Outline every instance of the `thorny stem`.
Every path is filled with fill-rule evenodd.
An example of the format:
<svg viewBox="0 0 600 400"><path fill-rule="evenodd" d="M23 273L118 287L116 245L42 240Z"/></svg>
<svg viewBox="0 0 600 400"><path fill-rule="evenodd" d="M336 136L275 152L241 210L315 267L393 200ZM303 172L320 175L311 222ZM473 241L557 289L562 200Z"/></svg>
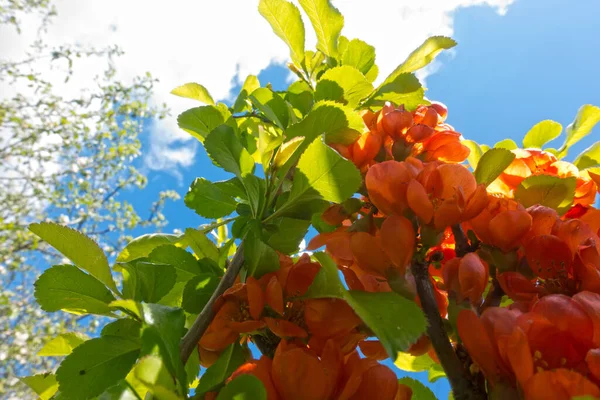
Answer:
<svg viewBox="0 0 600 400"><path fill-rule="evenodd" d="M418 295L424 312L428 321L427 333L443 368L451 385L455 400L481 400L486 399L486 395L479 390L468 377L468 372L464 369L462 364L454 350L451 344L438 309L434 294L434 290L429 277L428 267L426 263L419 261L413 261L411 265L411 270L415 280Z"/></svg>
<svg viewBox="0 0 600 400"><path fill-rule="evenodd" d="M243 249L243 242L238 248L227 268L225 273L216 289L203 309L194 322L192 326L181 340L180 347L180 357L184 365L185 364L202 336L215 316L214 305L216 301L226 290L232 286L244 262Z"/></svg>

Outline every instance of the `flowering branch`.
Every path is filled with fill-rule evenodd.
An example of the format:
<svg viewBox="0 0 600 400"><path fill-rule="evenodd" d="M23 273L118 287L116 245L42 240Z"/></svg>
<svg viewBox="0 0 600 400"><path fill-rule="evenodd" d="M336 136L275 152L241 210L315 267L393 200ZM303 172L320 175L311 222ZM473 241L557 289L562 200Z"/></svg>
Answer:
<svg viewBox="0 0 600 400"><path fill-rule="evenodd" d="M215 316L214 305L216 301L226 290L232 286L244 262L243 249L243 242L238 248L227 268L225 273L216 289L203 309L194 322L192 326L181 340L180 349L180 356L183 363L185 364L202 336Z"/></svg>
<svg viewBox="0 0 600 400"><path fill-rule="evenodd" d="M485 393L480 393L468 377L461 362L455 353L443 324L443 320L439 313L428 271L427 265L420 261L413 261L411 265L411 270L414 276L418 295L424 312L428 321L427 333L450 383L456 400L479 399L486 399Z"/></svg>

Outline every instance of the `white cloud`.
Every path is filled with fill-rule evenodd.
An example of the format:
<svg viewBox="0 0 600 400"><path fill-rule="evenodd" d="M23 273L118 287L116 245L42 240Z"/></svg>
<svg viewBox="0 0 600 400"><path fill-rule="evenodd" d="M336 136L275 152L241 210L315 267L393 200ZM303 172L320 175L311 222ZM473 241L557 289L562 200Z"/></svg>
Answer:
<svg viewBox="0 0 600 400"><path fill-rule="evenodd" d="M149 168L167 169L190 165L194 156L196 147L188 136L176 127L175 115L195 103L169 95L171 89L185 82L196 81L206 86L215 98L222 99L227 97L236 77L259 73L271 63L282 63L288 58L288 49L272 32L269 25L257 12L257 0L171 0L167 2L155 0L107 0L101 1L57 0L58 17L49 31L49 39L56 44L68 42L99 46L117 44L127 53L117 61L118 73L125 79L148 71L161 80L155 91L155 102L167 104L171 108L173 116L155 124L151 132L151 151L147 158ZM380 68L380 76L385 76L428 36L436 34L453 35L453 14L458 8L479 5L489 5L502 15L513 0L333 0L345 17L344 35L350 38L358 37L377 47L377 63ZM32 29L20 38L13 38L0 31L0 36L8 38L0 43L0 53L7 57L18 54L32 38L36 24L28 22ZM97 72L91 62L80 76L73 78L71 86L78 90L91 82L90 77ZM307 47L314 46L315 38L307 22ZM433 64L425 73L435 71L440 65Z"/></svg>

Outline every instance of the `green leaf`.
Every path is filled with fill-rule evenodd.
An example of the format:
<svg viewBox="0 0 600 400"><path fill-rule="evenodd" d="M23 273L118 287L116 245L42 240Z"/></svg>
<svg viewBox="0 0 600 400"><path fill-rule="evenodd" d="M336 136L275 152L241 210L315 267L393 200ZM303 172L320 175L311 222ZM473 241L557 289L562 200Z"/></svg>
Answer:
<svg viewBox="0 0 600 400"><path fill-rule="evenodd" d="M200 102L211 105L215 105L214 101L207 89L203 85L196 83L187 83L172 90L171 94L182 97L200 101Z"/></svg>
<svg viewBox="0 0 600 400"><path fill-rule="evenodd" d="M252 276L258 278L267 273L276 271L280 268L279 257L275 250L263 241L257 228L255 227L253 231L249 232L244 240L244 253L245 265L248 272L248 276Z"/></svg>
<svg viewBox="0 0 600 400"><path fill-rule="evenodd" d="M411 400L436 400L434 393L426 386L422 383L412 378L408 377L404 377L399 379L398 383L408 386L412 389L412 395Z"/></svg>
<svg viewBox="0 0 600 400"><path fill-rule="evenodd" d="M202 394L213 390L217 388L241 365L245 362L245 355L242 346L237 342L232 344L222 352L217 361L205 371L201 378L196 391Z"/></svg>
<svg viewBox="0 0 600 400"><path fill-rule="evenodd" d="M353 163L345 159L320 140L316 140L307 149L298 162L288 202L290 205L295 202L319 199L340 203L353 195L359 188L362 182L360 173Z"/></svg>
<svg viewBox="0 0 600 400"><path fill-rule="evenodd" d="M230 214L235 210L237 203L232 197L227 194L217 185L203 178L196 178L190 187L184 199L185 205L196 212L200 216L211 219L221 218Z"/></svg>
<svg viewBox="0 0 600 400"><path fill-rule="evenodd" d="M48 342L42 347L37 354L39 356L65 356L71 353L73 349L89 339L86 336L80 333L71 332L60 334Z"/></svg>
<svg viewBox="0 0 600 400"><path fill-rule="evenodd" d="M104 326L101 332L101 336L117 336L126 337L132 340L140 337L141 323L137 320L126 318L121 318L123 319L118 319Z"/></svg>
<svg viewBox="0 0 600 400"><path fill-rule="evenodd" d="M595 143L591 146L585 150L576 158L574 162L575 166L581 170L594 167L600 165L600 141Z"/></svg>
<svg viewBox="0 0 600 400"><path fill-rule="evenodd" d="M318 260L321 265L321 267L308 289L303 298L344 298L344 288L339 277L339 271L335 262L331 258L330 256L323 252L317 252L312 255Z"/></svg>
<svg viewBox="0 0 600 400"><path fill-rule="evenodd" d="M246 191L252 216L256 218L260 218L263 205L265 201L266 191L266 181L254 175L246 175L241 179Z"/></svg>
<svg viewBox="0 0 600 400"><path fill-rule="evenodd" d="M561 124L552 120L544 120L533 126L527 133L523 139L523 148L536 148L541 149L544 145L560 136L563 128Z"/></svg>
<svg viewBox="0 0 600 400"><path fill-rule="evenodd" d="M428 354L426 354L419 356L414 356L408 353L400 352L397 356L394 363L396 367L404 371L413 372L420 372L428 370L436 364L431 358Z"/></svg>
<svg viewBox="0 0 600 400"><path fill-rule="evenodd" d="M206 233L192 228L186 228L185 234L188 239L190 246L196 255L200 258L207 258L216 261L219 259L219 251L217 247L214 242L207 237Z"/></svg>
<svg viewBox="0 0 600 400"><path fill-rule="evenodd" d="M129 242L117 257L116 262L125 262L140 258L146 257L156 248L160 246L170 244L175 245L182 242L184 238L184 235L163 234L155 233L157 234L146 234L138 237Z"/></svg>
<svg viewBox="0 0 600 400"><path fill-rule="evenodd" d="M305 137L306 146L323 133L328 143L339 143L348 145L354 142L361 134L364 127L364 123L360 115L349 108L337 103L329 101L321 101L316 103L312 110L303 120L289 128L286 133L288 138L301 137Z"/></svg>
<svg viewBox="0 0 600 400"><path fill-rule="evenodd" d="M56 372L56 376L61 394L69 398L84 399L91 398L98 395L121 380L125 378L137 359L140 351L139 346L136 342L126 338L115 336L105 336L87 341L74 349L72 353L65 358Z"/></svg>
<svg viewBox="0 0 600 400"><path fill-rule="evenodd" d="M375 334L379 339L392 359L396 358L397 354L408 349L425 331L427 324L424 314L415 303L393 292L382 292L374 293L359 291L348 291L344 293L344 298L362 320Z"/></svg>
<svg viewBox="0 0 600 400"><path fill-rule="evenodd" d="M253 173L254 167L254 161L249 153L242 145L239 139L231 127L224 125L220 125L211 132L206 138L204 144L206 151L215 164L226 171L234 174L239 178L245 175Z"/></svg>
<svg viewBox="0 0 600 400"><path fill-rule="evenodd" d="M197 138L200 142L204 142L206 138L214 129L223 124L233 125L237 124L232 119L231 114L226 107L208 105L193 108L185 111L178 116L177 121L180 128Z"/></svg>
<svg viewBox="0 0 600 400"><path fill-rule="evenodd" d="M276 148L280 146L284 142L284 137L281 131L273 127L267 126L260 126L259 131L258 147L258 151L260 155L260 161L263 167L263 171L268 171L270 167L270 163L274 152Z"/></svg>
<svg viewBox="0 0 600 400"><path fill-rule="evenodd" d="M267 395L266 390L261 380L256 377L255 375L243 374L237 377L227 384L219 393L216 400L267 400Z"/></svg>
<svg viewBox="0 0 600 400"><path fill-rule="evenodd" d="M285 100L291 104L293 108L299 111L303 115L307 115L311 109L313 105L313 95L312 90L308 84L303 81L295 81L289 86L285 95Z"/></svg>
<svg viewBox="0 0 600 400"><path fill-rule="evenodd" d="M467 160L471 168L475 170L483 154L481 147L475 142L471 140L462 140L461 143L469 148L470 152L469 156L468 156Z"/></svg>
<svg viewBox="0 0 600 400"><path fill-rule="evenodd" d="M138 259L125 263L117 264L123 276L123 288L122 292L124 298L151 303L156 303L172 289L176 279L176 272L174 267L169 264L151 262L147 259Z"/></svg>
<svg viewBox="0 0 600 400"><path fill-rule="evenodd" d="M370 82L373 83L377 78L379 73L379 69L377 65L375 64L374 64L365 75L366 79Z"/></svg>
<svg viewBox="0 0 600 400"><path fill-rule="evenodd" d="M299 66L303 62L304 58L305 33L304 26L299 9L293 4L284 0L260 0L258 9L260 14L269 22L275 34L283 40L288 46L290 50L290 56L293 62Z"/></svg>
<svg viewBox="0 0 600 400"><path fill-rule="evenodd" d="M537 204L546 206L554 209L561 215L570 208L573 202L576 185L576 177L571 177L563 178L547 175L536 175L524 179L515 191L515 199L519 202L526 208Z"/></svg>
<svg viewBox="0 0 600 400"><path fill-rule="evenodd" d="M330 100L347 105L352 108L355 108L361 100L369 95L373 91L373 86L357 68L350 66L342 66L329 69L321 76L317 84L314 97L316 101L323 100Z"/></svg>
<svg viewBox="0 0 600 400"><path fill-rule="evenodd" d="M250 100L255 107L271 121L281 129L285 129L288 125L289 121L289 113L288 108L283 98L279 94L274 92L268 88L257 88L249 97Z"/></svg>
<svg viewBox="0 0 600 400"><path fill-rule="evenodd" d="M131 299L119 299L110 303L110 307L121 311L134 318L139 321L143 321L143 311L141 303L135 301Z"/></svg>
<svg viewBox="0 0 600 400"><path fill-rule="evenodd" d="M512 162L516 156L511 151L501 148L495 148L485 152L480 159L474 172L474 175L478 184L484 184L487 186L493 182Z"/></svg>
<svg viewBox="0 0 600 400"><path fill-rule="evenodd" d="M169 307L157 304L142 304L144 323L142 327L142 355L155 354L157 348L165 365L173 377L179 381L180 389L180 395L187 394L187 379L185 375L185 369L180 357L179 348L181 337L184 335L185 315L182 309L178 308Z"/></svg>
<svg viewBox="0 0 600 400"><path fill-rule="evenodd" d="M245 79L244 83L236 100L233 107L233 113L239 113L245 111L250 111L251 107L247 100L248 99L248 95L260 87L260 83L258 79L255 75L250 75Z"/></svg>
<svg viewBox="0 0 600 400"><path fill-rule="evenodd" d="M188 382L188 386L191 390L191 388L196 388L199 382L198 377L201 369L199 355L198 351L193 351L187 361L185 367L186 374Z"/></svg>
<svg viewBox="0 0 600 400"><path fill-rule="evenodd" d="M341 64L354 67L360 71L361 73L366 75L375 64L375 48L372 46L358 39L354 39L347 44L347 45L341 56Z"/></svg>
<svg viewBox="0 0 600 400"><path fill-rule="evenodd" d="M593 128L600 120L600 107L595 106L588 104L586 104L579 109L575 119L566 129L566 139L561 152L561 158L565 156L569 148L576 143L589 134Z"/></svg>
<svg viewBox="0 0 600 400"><path fill-rule="evenodd" d="M219 283L219 278L212 274L201 274L191 279L185 286L183 294L182 306L185 311L194 314L200 313L212 295Z"/></svg>
<svg viewBox="0 0 600 400"><path fill-rule="evenodd" d="M406 60L391 73L384 81L381 86L384 86L393 81L402 74L414 72L424 67L434 60L437 55L444 49L449 49L456 46L456 42L450 38L442 36L433 36L426 39L424 43L411 53Z"/></svg>
<svg viewBox="0 0 600 400"><path fill-rule="evenodd" d="M88 272L115 292L118 292L112 277L107 258L101 248L91 239L79 232L70 228L53 223L48 223L44 222L31 224L28 229L41 238L82 269Z"/></svg>
<svg viewBox="0 0 600 400"><path fill-rule="evenodd" d="M51 312L62 310L73 313L80 314L90 313L104 315L113 315L108 304L115 299L109 290L98 280L92 276L84 273L76 267L71 265L57 265L50 268L43 273L34 284L35 288L34 296L44 311Z"/></svg>
<svg viewBox="0 0 600 400"><path fill-rule="evenodd" d="M175 393L176 389L173 379L170 375L166 366L161 358L153 355L149 355L140 359L138 363L132 371L136 381L142 384L153 396L147 396L160 400L179 400L183 398Z"/></svg>
<svg viewBox="0 0 600 400"><path fill-rule="evenodd" d="M429 368L428 373L428 378L429 382L435 382L439 379L447 376L445 372L440 364L435 363Z"/></svg>
<svg viewBox="0 0 600 400"><path fill-rule="evenodd" d="M166 264L173 266L175 268L177 277L176 278L176 282L186 281L197 275L201 274L203 271L200 265L193 255L181 248L176 247L172 245L163 245L155 249L150 253L149 258L152 262Z"/></svg>
<svg viewBox="0 0 600 400"><path fill-rule="evenodd" d="M25 384L38 395L41 400L49 400L54 396L58 389L58 384L55 375L50 373L41 374L20 378L21 382Z"/></svg>
<svg viewBox="0 0 600 400"><path fill-rule="evenodd" d="M297 252L300 243L305 236L310 225L310 221L285 217L273 219L269 223L270 228L271 226L276 231L266 238L266 242L269 246L278 251L287 254L292 254Z"/></svg>
<svg viewBox="0 0 600 400"><path fill-rule="evenodd" d="M336 57L338 52L337 49L339 37L344 24L344 19L341 13L333 6L329 0L299 0L300 5L309 18L315 31L317 38L317 49L329 57Z"/></svg>
<svg viewBox="0 0 600 400"><path fill-rule="evenodd" d="M497 148L509 150L513 150L518 148L518 146L513 140L509 139L504 139L504 140L497 142L494 146L494 148Z"/></svg>
<svg viewBox="0 0 600 400"><path fill-rule="evenodd" d="M388 101L398 105L404 105L406 109L413 110L419 105L428 103L424 98L424 90L421 84L414 74L409 73L405 73L399 75L393 80L381 85L368 98L362 105L364 107L381 107Z"/></svg>

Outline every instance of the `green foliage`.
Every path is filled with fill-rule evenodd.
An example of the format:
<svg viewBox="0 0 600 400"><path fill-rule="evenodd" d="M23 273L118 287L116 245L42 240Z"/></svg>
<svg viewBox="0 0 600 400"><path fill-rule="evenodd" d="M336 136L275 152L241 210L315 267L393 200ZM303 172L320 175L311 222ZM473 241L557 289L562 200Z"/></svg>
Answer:
<svg viewBox="0 0 600 400"><path fill-rule="evenodd" d="M480 160L484 153L480 145L475 142L471 140L464 140L460 142L469 148L470 153L467 159L470 167L474 170L476 169Z"/></svg>
<svg viewBox="0 0 600 400"><path fill-rule="evenodd" d="M338 56L338 42L344 23L344 19L340 12L333 6L329 0L298 0L301 6L309 18L317 36L317 49L326 55L334 58Z"/></svg>
<svg viewBox="0 0 600 400"><path fill-rule="evenodd" d="M339 271L337 266L330 256L323 252L318 252L313 255L319 262L321 264L321 268L312 283L303 297L306 298L344 298L344 292L345 290L339 278Z"/></svg>
<svg viewBox="0 0 600 400"><path fill-rule="evenodd" d="M218 284L218 277L212 274L201 274L191 279L187 282L183 293L182 308L186 311L193 314L200 313L208 301Z"/></svg>
<svg viewBox="0 0 600 400"><path fill-rule="evenodd" d="M442 51L456 46L456 42L450 38L442 36L434 36L425 40L424 43L411 53L404 62L393 71L383 82L382 86L393 81L402 74L414 72L424 67L433 61L438 54Z"/></svg>
<svg viewBox="0 0 600 400"><path fill-rule="evenodd" d="M232 128L226 125L220 125L211 132L206 138L204 144L206 151L216 165L222 168L226 171L234 174L239 178L248 174L252 174L254 167L254 161L248 152L243 146L238 137L235 133Z"/></svg>
<svg viewBox="0 0 600 400"><path fill-rule="evenodd" d="M415 303L393 292L383 292L373 293L353 290L344 293L344 298L370 329L374 332L385 348L389 356L394 359L398 353L407 350L425 331L427 324L424 314Z"/></svg>
<svg viewBox="0 0 600 400"><path fill-rule="evenodd" d="M124 298L153 303L157 302L171 290L176 280L176 272L174 267L168 264L154 263L147 259L137 259L129 262L118 264L119 271L123 274L123 287L122 292Z"/></svg>
<svg viewBox="0 0 600 400"><path fill-rule="evenodd" d="M202 394L214 390L224 383L224 382L245 360L245 355L242 346L238 343L234 343L224 350L216 362L204 372L197 388L197 393Z"/></svg>
<svg viewBox="0 0 600 400"><path fill-rule="evenodd" d="M25 377L20 379L25 384L38 395L41 400L48 400L52 398L58 389L58 384L56 378L54 374L46 373L47 374L42 374Z"/></svg>
<svg viewBox="0 0 600 400"><path fill-rule="evenodd" d="M484 184L487 186L493 182L511 163L515 158L515 154L504 148L495 148L484 153L478 161L477 166L474 172L474 175L478 184Z"/></svg>
<svg viewBox="0 0 600 400"><path fill-rule="evenodd" d="M317 84L315 92L315 101L324 100L332 100L354 108L359 104L360 100L368 96L373 91L373 86L357 68L348 65L333 68L326 71L320 78Z"/></svg>
<svg viewBox="0 0 600 400"><path fill-rule="evenodd" d="M127 262L139 258L146 257L156 248L163 245L170 244L174 245L181 242L183 237L182 235L164 234L146 234L131 240L119 254L116 260L118 262Z"/></svg>
<svg viewBox="0 0 600 400"><path fill-rule="evenodd" d="M515 199L521 203L524 207L528 207L538 204L553 208L561 214L565 213L572 205L575 192L576 181L575 177L562 178L546 175L539 175L535 176L531 176L523 180L515 192Z"/></svg>
<svg viewBox="0 0 600 400"><path fill-rule="evenodd" d="M594 127L600 120L600 107L595 106L588 104L586 104L579 109L575 119L566 129L566 138L564 143L559 152L561 158L567 155L569 148L589 134Z"/></svg>
<svg viewBox="0 0 600 400"><path fill-rule="evenodd" d="M71 353L73 349L89 339L85 335L73 332L60 334L45 344L37 353L38 356L65 356Z"/></svg>
<svg viewBox="0 0 600 400"><path fill-rule="evenodd" d="M100 247L91 239L77 231L54 223L36 223L29 226L30 230L44 240L70 260L76 265L89 273L114 291L118 290L117 289L112 277L106 256Z"/></svg>
<svg viewBox="0 0 600 400"><path fill-rule="evenodd" d="M263 384L256 376L245 374L237 377L227 384L219 393L217 400L267 400L267 394Z"/></svg>
<svg viewBox="0 0 600 400"><path fill-rule="evenodd" d="M555 121L549 120L545 120L538 123L531 128L524 137L522 142L524 148L536 148L540 149L547 143L559 137L563 129L561 124Z"/></svg>
<svg viewBox="0 0 600 400"><path fill-rule="evenodd" d="M399 384L402 384L408 386L412 389L412 395L411 400L436 400L434 393L422 383L412 378L408 377L404 377L399 380Z"/></svg>
<svg viewBox="0 0 600 400"><path fill-rule="evenodd" d="M103 315L112 315L109 305L115 298L102 282L90 275L87 275L76 267L71 265L56 265L45 271L36 282L34 295L43 310L50 312L61 310L77 314L88 313Z"/></svg>
<svg viewBox="0 0 600 400"><path fill-rule="evenodd" d="M187 83L172 90L171 94L182 97L197 100L203 103L211 105L216 105L212 97L208 91L203 85L196 83Z"/></svg>
<svg viewBox="0 0 600 400"><path fill-rule="evenodd" d="M509 139L504 139L504 140L497 142L494 146L495 149L500 149L513 150L518 148L518 146L513 140Z"/></svg>
<svg viewBox="0 0 600 400"><path fill-rule="evenodd" d="M414 74L408 73L403 73L390 80L386 79L385 83L381 85L363 102L362 106L367 107L375 108L383 106L385 102L391 102L395 104L404 104L405 108L409 110L413 110L419 105L428 103L424 98L424 89Z"/></svg>
<svg viewBox="0 0 600 400"><path fill-rule="evenodd" d="M596 167L600 165L600 141L595 143L582 152L575 160L574 163L580 170Z"/></svg>
<svg viewBox="0 0 600 400"><path fill-rule="evenodd" d="M210 105L197 107L187 110L179 115L177 119L178 125L180 128L189 133L203 143L206 138L214 129L223 124L231 125L236 123L231 120L231 114L228 109L221 104L216 106Z"/></svg>
<svg viewBox="0 0 600 400"><path fill-rule="evenodd" d="M218 218L226 216L232 213L237 208L237 202L230 196L222 190L221 186L211 182L203 178L196 178L190 187L188 192L185 197L185 202L186 206L193 210L201 216L207 218Z"/></svg>
<svg viewBox="0 0 600 400"><path fill-rule="evenodd" d="M276 35L282 39L288 46L290 50L290 57L295 64L301 65L304 59L305 32L299 9L293 4L284 0L260 0L258 9L261 15L268 21Z"/></svg>
<svg viewBox="0 0 600 400"><path fill-rule="evenodd" d="M246 79L234 104L233 109L233 113L239 113L251 109L251 104L249 104L248 98L249 94L253 92L260 87L260 83L257 77L253 75L249 75Z"/></svg>
<svg viewBox="0 0 600 400"><path fill-rule="evenodd" d="M341 56L340 63L345 66L350 66L355 68L365 75L375 66L375 48L372 46L358 39L354 39L349 41Z"/></svg>
<svg viewBox="0 0 600 400"><path fill-rule="evenodd" d="M280 265L278 255L274 249L263 241L260 229L255 225L246 236L244 242L244 251L245 265L249 276L259 277L267 273L277 271Z"/></svg>

